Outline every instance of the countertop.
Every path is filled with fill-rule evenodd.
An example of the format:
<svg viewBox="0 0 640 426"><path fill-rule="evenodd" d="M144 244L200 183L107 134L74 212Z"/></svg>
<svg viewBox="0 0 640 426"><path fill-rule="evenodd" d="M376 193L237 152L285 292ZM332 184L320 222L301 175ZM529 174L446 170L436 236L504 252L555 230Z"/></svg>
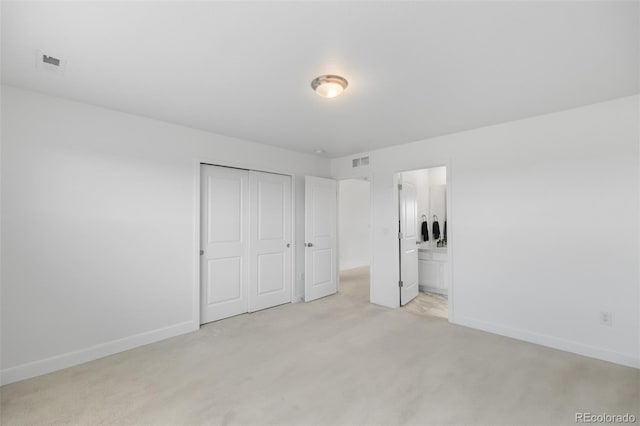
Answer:
<svg viewBox="0 0 640 426"><path fill-rule="evenodd" d="M448 249L447 247L441 247L429 246L425 244L419 246L419 251L424 252L446 253L447 253Z"/></svg>

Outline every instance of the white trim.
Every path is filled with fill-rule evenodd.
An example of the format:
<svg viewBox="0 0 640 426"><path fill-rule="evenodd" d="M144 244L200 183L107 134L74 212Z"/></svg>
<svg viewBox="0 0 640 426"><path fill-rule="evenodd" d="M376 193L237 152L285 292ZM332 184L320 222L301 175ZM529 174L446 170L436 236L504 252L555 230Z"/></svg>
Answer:
<svg viewBox="0 0 640 426"><path fill-rule="evenodd" d="M200 297L200 256L201 244L200 237L201 213L200 198L201 186L200 177L202 165L208 165L224 167L229 167L268 173L272 173L289 176L291 180L291 244L292 249L291 266L291 275L292 273L290 303L296 303L303 300L304 295L300 296L296 295L296 271L296 253L297 249L296 242L296 175L288 171L260 167L256 167L246 164L225 161L221 162L213 159L194 159L194 252L195 256L194 265L193 308L193 315L192 320L197 329L201 326Z"/></svg>
<svg viewBox="0 0 640 426"><path fill-rule="evenodd" d="M551 336L514 328L493 323L466 317L457 317L452 323L523 341L548 347L584 356L640 369L640 361L634 355L620 353L601 348L591 346L580 343Z"/></svg>
<svg viewBox="0 0 640 426"><path fill-rule="evenodd" d="M336 181L336 272L336 293L340 291L341 283L341 275L342 267L340 259L340 194L340 182L337 178ZM306 277L306 260L305 262L305 279ZM305 233L306 231L306 222L305 224ZM305 213L306 211L306 204L305 206Z"/></svg>
<svg viewBox="0 0 640 426"><path fill-rule="evenodd" d="M393 220L391 224L391 233L394 237L393 239L394 255L396 268L394 268L395 276L392 284L395 288L396 296L391 307L396 308L400 308L400 289L398 288L400 279L400 255L401 257L400 245L398 239L400 215L399 208L400 198L399 187L402 171L398 171L393 173L393 185L392 189L393 195L393 201L395 205L392 210L393 212Z"/></svg>
<svg viewBox="0 0 640 426"><path fill-rule="evenodd" d="M363 179L368 181L370 185L370 216L369 251L368 255L369 259L369 271L370 275L369 282L369 299L370 303L375 304L375 287L373 283L375 275L375 264L373 261L373 248L375 239L374 220L374 212L375 212L373 204L374 198L374 175L372 169L372 163L370 162L368 166L363 166L356 170L351 169L349 173L337 175L331 166L331 178L337 181L353 179ZM339 262L337 262L338 268L338 289L339 285L340 267ZM370 156L370 152L364 152L357 155L366 156ZM379 305L383 307L387 305Z"/></svg>
<svg viewBox="0 0 640 426"><path fill-rule="evenodd" d="M449 225L447 231L447 239L448 243L447 247L448 263L447 261L448 275L447 289L448 305L448 318L449 322L454 322L455 318L454 311L454 290L453 292L454 284L453 253L455 249L455 244L450 244L451 240L455 242L455 229L451 232L452 228L451 224L455 223L452 206L452 201L454 192L453 187L454 183L452 171L452 161L446 161L446 196L447 212L446 219Z"/></svg>
<svg viewBox="0 0 640 426"><path fill-rule="evenodd" d="M449 225L447 230L448 244L447 250L448 286L447 292L448 300L448 321L453 324L455 318L454 301L454 296L453 257L453 248L455 245L450 242L454 241L453 234L451 230L455 229L453 218L452 200L453 196L452 161L448 160L444 164L440 162L435 163L422 167L406 169L406 170L395 171L393 177L393 199L399 202L398 184L401 173L440 167L446 167L446 193L447 215L446 219ZM396 243L396 256L397 260L396 277L395 282L399 282L400 266L399 262L400 256L399 248ZM396 229L399 221L399 216L398 209L394 209L394 215L392 229ZM400 306L399 296L392 307L398 308Z"/></svg>
<svg viewBox="0 0 640 426"><path fill-rule="evenodd" d="M201 289L200 280L200 257L201 243L200 238L201 200L201 162L196 159L195 164L196 173L194 175L194 246L193 250L194 256L195 285L192 291L193 306L192 307L192 320L193 324L196 328L200 328L200 293Z"/></svg>
<svg viewBox="0 0 640 426"><path fill-rule="evenodd" d="M353 177L335 178L337 185L337 289L340 290L340 272L343 270L347 270L365 266L369 266L369 303L372 303L373 295L373 288L372 281L373 275L372 271L373 267L372 255L373 237L373 196L373 186L369 175L360 175ZM339 232L340 226L340 182L348 180L365 180L369 185L369 239L368 251L367 255L368 259L368 265L352 265L344 266L340 264L340 236Z"/></svg>
<svg viewBox="0 0 640 426"><path fill-rule="evenodd" d="M297 303L303 300L304 295L300 296L296 295L297 282L296 255L297 248L296 241L296 178L294 174L290 174L291 180L291 242L290 242L292 250L291 251L292 284L291 291L291 303ZM303 284L303 292L304 290L304 281Z"/></svg>
<svg viewBox="0 0 640 426"><path fill-rule="evenodd" d="M197 330L193 325L193 321L186 321L174 325L130 336L78 350L8 368L0 371L0 384L3 385L27 379L84 363L148 344Z"/></svg>
<svg viewBox="0 0 640 426"><path fill-rule="evenodd" d="M419 285L419 291L422 292L432 293L441 295L448 296L448 289L445 289L427 286Z"/></svg>
<svg viewBox="0 0 640 426"><path fill-rule="evenodd" d="M369 259L370 263L369 268L369 287L370 289L369 300L372 304L375 297L375 286L373 285L374 273L373 250L375 238L374 227L374 187L373 174L369 172L368 176L368 180L370 184L369 188L370 190L370 215L369 222L370 226L369 241Z"/></svg>

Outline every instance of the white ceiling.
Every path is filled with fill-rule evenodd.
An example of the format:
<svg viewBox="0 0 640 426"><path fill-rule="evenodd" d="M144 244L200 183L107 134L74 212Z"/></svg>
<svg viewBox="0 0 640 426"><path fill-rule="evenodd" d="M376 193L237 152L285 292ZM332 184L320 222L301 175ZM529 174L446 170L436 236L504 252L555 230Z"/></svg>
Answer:
<svg viewBox="0 0 640 426"><path fill-rule="evenodd" d="M2 2L2 82L209 131L310 153L319 148L334 157L565 109L637 93L639 89L639 2L388 2L140 2L134 3L112 2ZM341 97L330 99L319 98L310 88L311 79L330 72L348 78L350 85ZM62 77L36 69L36 50L68 60Z"/></svg>

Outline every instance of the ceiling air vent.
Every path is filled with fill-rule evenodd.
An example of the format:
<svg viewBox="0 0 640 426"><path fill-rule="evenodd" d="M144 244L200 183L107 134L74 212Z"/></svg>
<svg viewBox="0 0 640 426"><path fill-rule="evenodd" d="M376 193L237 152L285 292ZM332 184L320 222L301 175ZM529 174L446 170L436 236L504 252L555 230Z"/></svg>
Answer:
<svg viewBox="0 0 640 426"><path fill-rule="evenodd" d="M36 66L40 71L45 71L57 74L62 74L66 65L66 61L59 58L55 56L47 54L41 51L37 51L36 56Z"/></svg>
<svg viewBox="0 0 640 426"><path fill-rule="evenodd" d="M369 165L369 158L367 155L366 157L356 158L357 159L352 159L352 166L353 168L362 166L366 166Z"/></svg>

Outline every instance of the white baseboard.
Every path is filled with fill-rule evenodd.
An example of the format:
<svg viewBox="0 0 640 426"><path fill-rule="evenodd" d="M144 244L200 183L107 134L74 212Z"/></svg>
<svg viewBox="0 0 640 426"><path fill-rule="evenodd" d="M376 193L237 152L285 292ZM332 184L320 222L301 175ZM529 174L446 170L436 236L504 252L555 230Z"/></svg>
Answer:
<svg viewBox="0 0 640 426"><path fill-rule="evenodd" d="M433 293L448 296L448 289L443 289L434 287L419 285L419 291Z"/></svg>
<svg viewBox="0 0 640 426"><path fill-rule="evenodd" d="M0 371L0 385L4 385L66 368L151 343L197 330L199 325L192 320L167 327L146 332L71 352L44 359L23 364L5 369Z"/></svg>
<svg viewBox="0 0 640 426"><path fill-rule="evenodd" d="M580 343L559 338L504 326L493 323L473 319L466 317L455 316L455 320L450 319L451 323L468 327L536 344L597 359L640 369L640 360L632 355L620 353L601 348L591 346Z"/></svg>
<svg viewBox="0 0 640 426"><path fill-rule="evenodd" d="M345 264L340 264L339 272L346 271L353 269L370 266L369 263L347 263Z"/></svg>

